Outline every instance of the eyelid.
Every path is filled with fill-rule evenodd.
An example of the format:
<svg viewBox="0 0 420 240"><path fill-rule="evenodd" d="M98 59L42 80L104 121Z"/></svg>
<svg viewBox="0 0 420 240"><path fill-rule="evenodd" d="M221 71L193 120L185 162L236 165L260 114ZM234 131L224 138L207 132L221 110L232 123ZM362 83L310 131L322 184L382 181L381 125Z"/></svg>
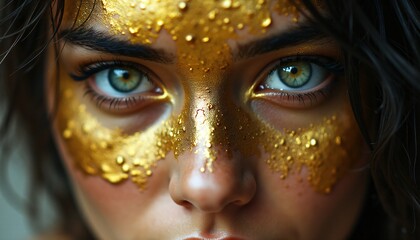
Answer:
<svg viewBox="0 0 420 240"><path fill-rule="evenodd" d="M87 79L93 75L102 71L112 68L129 68L134 69L143 73L149 78L155 74L145 66L141 64L136 63L129 61L123 61L116 59L108 61L98 60L100 61L92 61L91 63L80 65L77 69L77 74L69 73L70 77L76 81L83 81Z"/></svg>
<svg viewBox="0 0 420 240"><path fill-rule="evenodd" d="M165 87L156 74L150 70L144 65L128 61L115 60L105 61L98 60L87 64L80 65L77 69L78 74L68 74L74 81L83 81L85 84L85 91L84 96L88 96L96 103L97 107L109 112L116 114L125 114L134 112L154 103L170 101L170 98ZM142 74L155 86L154 90L125 96L112 96L105 93L95 85L93 77L101 72L109 70L113 68L129 68L138 71Z"/></svg>
<svg viewBox="0 0 420 240"><path fill-rule="evenodd" d="M332 88L336 85L334 81L344 73L344 67L338 60L328 57L316 55L297 55L295 56L290 56L279 59L268 64L258 75L257 79L246 94L248 101L252 101L254 99L264 99L278 104L284 107L300 108L304 108L308 107L306 100L310 101L310 106L314 106L326 99L331 93ZM281 67L291 62L306 62L317 65L325 69L329 73L322 83L309 89L299 90L291 90L263 89L258 89L267 78ZM299 104L295 102L299 100Z"/></svg>
<svg viewBox="0 0 420 240"><path fill-rule="evenodd" d="M291 56L279 59L268 65L268 68L272 68L268 75L272 73L278 69L276 68L278 68L285 64L293 62L297 62L301 61L313 63L325 68L327 70L332 73L336 75L342 75L344 71L343 65L336 60L333 59L328 57L315 55L307 56L301 55L297 55L295 56Z"/></svg>
<svg viewBox="0 0 420 240"><path fill-rule="evenodd" d="M324 68L331 73L338 77L344 73L344 67L340 62L335 59L329 57L317 55L297 55L293 56L289 56L281 58L271 62L267 66L263 68L257 76L258 81L254 81L254 83L249 90L246 95L250 98L255 97L255 90L266 78L280 67L285 64L293 62L304 61L316 64Z"/></svg>

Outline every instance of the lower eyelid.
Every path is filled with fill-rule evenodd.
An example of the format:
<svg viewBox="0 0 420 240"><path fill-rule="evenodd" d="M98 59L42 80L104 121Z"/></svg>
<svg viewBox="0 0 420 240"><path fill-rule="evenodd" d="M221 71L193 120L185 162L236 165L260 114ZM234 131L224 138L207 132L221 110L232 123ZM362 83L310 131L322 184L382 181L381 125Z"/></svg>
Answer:
<svg viewBox="0 0 420 240"><path fill-rule="evenodd" d="M304 108L313 107L323 102L330 94L335 84L336 78L335 74L330 74L330 76L321 84L315 88L305 91L294 92L292 91L284 91L265 88L267 89L254 90L250 100L255 99L264 99L268 101L272 102L280 106L290 108Z"/></svg>
<svg viewBox="0 0 420 240"><path fill-rule="evenodd" d="M90 86L86 84L84 96L90 97L91 101L95 103L97 107L107 112L114 114L128 114L136 112L152 104L162 102L167 102L169 101L168 97L166 93L162 91L145 93L136 95L118 98L108 96L100 94Z"/></svg>

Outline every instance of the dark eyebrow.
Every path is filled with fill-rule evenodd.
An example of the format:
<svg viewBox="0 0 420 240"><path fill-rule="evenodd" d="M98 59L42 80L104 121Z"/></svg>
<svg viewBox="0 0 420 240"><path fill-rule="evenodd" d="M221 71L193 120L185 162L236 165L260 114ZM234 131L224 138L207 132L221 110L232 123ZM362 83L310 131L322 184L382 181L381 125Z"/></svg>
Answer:
<svg viewBox="0 0 420 240"><path fill-rule="evenodd" d="M264 38L238 45L238 51L235 55L235 60L239 60L249 58L266 53L274 51L280 49L305 43L313 42L327 39L327 36L312 24L310 23L304 23L287 31L272 35Z"/></svg>
<svg viewBox="0 0 420 240"><path fill-rule="evenodd" d="M58 35L58 37L72 44L81 46L85 48L107 53L114 54L131 57L139 58L156 62L168 64L169 63L174 63L174 56L164 51L159 49L155 49L149 46L140 44L133 44L127 41L121 40L102 32L100 32L91 28L79 27L75 29L66 29L62 31Z"/></svg>

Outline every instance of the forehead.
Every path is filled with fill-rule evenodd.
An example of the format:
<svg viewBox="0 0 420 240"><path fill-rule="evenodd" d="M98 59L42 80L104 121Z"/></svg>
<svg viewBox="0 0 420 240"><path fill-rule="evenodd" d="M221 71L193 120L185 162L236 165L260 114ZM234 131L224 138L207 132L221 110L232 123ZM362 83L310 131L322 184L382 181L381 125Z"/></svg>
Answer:
<svg viewBox="0 0 420 240"><path fill-rule="evenodd" d="M200 41L204 43L213 42L215 35L219 37L231 38L239 31L244 30L249 33L254 34L265 33L272 24L272 13L291 17L293 21L297 21L299 16L297 8L301 5L300 1L295 1L295 6L287 0L202 0L198 1L190 0L121 0L117 1L107 0L93 1L89 0L73 1L73 7L68 8L67 15L77 19L77 24L83 24L90 18L105 25L115 33L127 36L133 41L145 44L152 43L163 29L169 32L174 40L184 40L188 42Z"/></svg>
<svg viewBox="0 0 420 240"><path fill-rule="evenodd" d="M86 24L90 27L99 28L104 31L135 44L151 45L155 44L160 36L165 35L165 44L172 42L177 48L178 61L183 69L189 71L200 69L200 73L207 73L211 69L222 69L227 67L231 61L231 54L232 46L228 46L228 40L241 41L264 36L271 31L280 29L298 22L300 1L294 1L294 5L288 0L156 0L100 0L96 1L86 0L81 2L75 1L73 7L66 11L66 14L76 20L76 25Z"/></svg>

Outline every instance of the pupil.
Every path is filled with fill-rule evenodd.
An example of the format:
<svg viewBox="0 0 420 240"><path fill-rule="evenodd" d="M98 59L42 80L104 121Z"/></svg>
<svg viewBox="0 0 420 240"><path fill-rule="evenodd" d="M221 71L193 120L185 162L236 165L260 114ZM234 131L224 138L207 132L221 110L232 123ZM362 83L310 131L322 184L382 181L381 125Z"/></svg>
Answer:
<svg viewBox="0 0 420 240"><path fill-rule="evenodd" d="M292 75L293 74L296 74L298 71L299 70L295 67L294 66L291 70Z"/></svg>
<svg viewBox="0 0 420 240"><path fill-rule="evenodd" d="M130 74L128 72L124 72L122 75L122 77L126 80L128 80L130 78Z"/></svg>

